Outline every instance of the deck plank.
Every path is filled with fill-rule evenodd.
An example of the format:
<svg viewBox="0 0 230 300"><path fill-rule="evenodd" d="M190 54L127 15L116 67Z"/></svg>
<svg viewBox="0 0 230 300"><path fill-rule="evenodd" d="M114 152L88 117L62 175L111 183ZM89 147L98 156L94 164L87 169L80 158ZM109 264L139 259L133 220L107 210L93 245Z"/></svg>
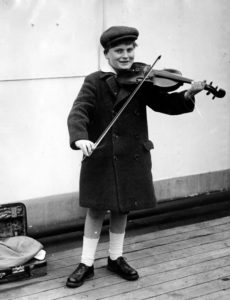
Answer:
<svg viewBox="0 0 230 300"><path fill-rule="evenodd" d="M125 246L146 240L150 239L151 240L157 239L160 238L164 238L168 236L172 236L179 233L183 233L191 231L195 231L206 228L211 228L220 225L224 225L230 226L230 217L224 217L222 218L216 219L209 221L205 221L198 223L192 224L185 226L174 227L174 228L157 231L154 231L154 234L152 233L145 234L140 236L133 237L129 237L125 239ZM81 254L81 248L76 248L74 249L68 250L56 253L52 253L48 255L49 261L56 260L69 257L78 256ZM106 243L99 243L98 247L98 251L104 250L108 248Z"/></svg>
<svg viewBox="0 0 230 300"><path fill-rule="evenodd" d="M206 296L208 300L210 300L212 294L217 291L219 297L220 297L220 288L222 291L226 289L230 289L230 282L226 282L221 280L221 278L219 279L210 281L202 284L198 284L188 288L182 289L177 290L166 294L164 294L158 297L151 297L147 299L162 300L175 300L175 298L179 300L183 299L184 300L200 299L202 297L201 296L205 295ZM225 296L227 296L227 293L225 293ZM228 295L228 300L229 300L229 293ZM219 298L220 299L222 300L222 298Z"/></svg>
<svg viewBox="0 0 230 300"><path fill-rule="evenodd" d="M208 290L208 294L194 298L192 299L201 300L229 300L230 298L230 288L226 289L225 287L224 289L218 290L218 291L213 293L209 293L209 292Z"/></svg>
<svg viewBox="0 0 230 300"><path fill-rule="evenodd" d="M138 300L151 298L151 297L161 295L161 299L165 299L165 294L174 291L180 290L180 289L197 285L203 283L221 278L223 276L230 275L230 264L229 266L221 268L210 270L210 271L188 276L174 280L169 280L165 282L158 284L157 285L153 284L152 277L150 276L146 277L143 285L139 284L138 287L134 288L127 292L123 291L122 294L117 294L113 296L101 296L96 299L111 299L109 300L121 299L125 300L126 299ZM87 299L94 299L91 297ZM174 299L178 299L175 296ZM190 294L190 299L192 297ZM120 293L120 287L119 290Z"/></svg>
<svg viewBox="0 0 230 300"><path fill-rule="evenodd" d="M113 274L106 269L108 242L99 244L95 263L95 277L89 280L81 287L77 289L70 289L65 287L66 278L72 272L81 252L80 248L48 254L48 274L42 277L4 284L0 285L1 299L29 300L36 299L40 300L63 299L144 299L155 299L159 300L176 299L205 299L230 299L230 216L202 222L153 232L129 237L125 240L124 253L131 265L137 269L141 277L137 282L128 282Z"/></svg>
<svg viewBox="0 0 230 300"><path fill-rule="evenodd" d="M125 242L124 251L126 254L132 252L147 249L157 248L157 251L167 251L175 250L175 248L181 249L183 248L190 247L199 243L204 244L215 241L219 241L224 240L230 237L230 233L229 229L230 227L230 223L219 225L203 229L190 231L191 232L180 233L163 237L155 238L154 233L151 234L151 237L149 234L140 236L140 241L134 239L133 243L127 244ZM72 264L73 258L80 256L80 250L77 254L74 250L73 256L69 256L64 259L60 259L54 260L56 264L50 264L50 272L54 268L58 268ZM104 242L102 250L99 245L96 257L97 259L106 257L107 255L107 246Z"/></svg>
<svg viewBox="0 0 230 300"><path fill-rule="evenodd" d="M217 251L207 254L198 255L193 257L189 257L186 259L182 259L161 264L155 265L151 265L152 261L151 259L146 260L143 264L148 266L142 268L143 262L141 261L135 261L135 267L137 267L143 280L146 281L145 276L155 275L152 279L157 282L163 281L166 279L166 275L170 275L170 278L177 278L186 274L190 272L197 272L201 270L201 268L213 269L218 265L224 266L229 262L230 249L223 249L222 253L218 255ZM94 297L94 287L97 286L97 294L98 296L101 290L103 297L105 294L105 290L108 289L110 295L112 295L112 288L116 294L118 288L119 292L122 286L129 289L130 287L130 283L125 281L114 275L105 270L103 270L103 273L95 277L95 279L90 281L85 285L79 289L75 290L68 290L68 294L73 294L84 291L91 291L91 293L87 293L88 298L90 296ZM52 294L57 291L57 287L53 286L51 282L49 286L50 290L45 290L43 294L41 291L41 286L37 286L35 287L40 294L38 295L46 297L43 299L55 299L55 294ZM59 296L65 296L67 291L63 291L59 290ZM214 259L214 258L222 256L222 258ZM188 267L183 269L182 267L187 265ZM60 285L61 290L64 285ZM47 288L47 284L43 287ZM34 294L37 290L33 290ZM204 261L204 263L199 263Z"/></svg>

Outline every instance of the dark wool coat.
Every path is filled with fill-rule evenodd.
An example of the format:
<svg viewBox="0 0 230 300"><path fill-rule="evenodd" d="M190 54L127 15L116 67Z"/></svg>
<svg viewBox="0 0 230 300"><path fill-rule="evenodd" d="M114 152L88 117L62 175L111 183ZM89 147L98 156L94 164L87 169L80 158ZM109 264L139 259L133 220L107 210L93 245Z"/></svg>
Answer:
<svg viewBox="0 0 230 300"><path fill-rule="evenodd" d="M90 157L87 157L82 163L80 178L80 205L84 207L121 212L126 213L132 210L151 208L155 206L156 200L154 192L152 175L151 170L151 161L150 150L153 149L153 143L149 140L148 133L146 110L146 105L155 111L173 115L185 113L193 111L194 107L194 102L184 99L184 92L167 94L158 88L154 87L152 83L145 83L141 88L133 99L126 108L113 126ZM70 145L72 149L77 149L74 142L81 139L85 139L95 142L114 117L121 106L133 90L135 86L119 86L113 74L99 71L86 77L78 96L73 105L68 118L68 125L70 137Z"/></svg>

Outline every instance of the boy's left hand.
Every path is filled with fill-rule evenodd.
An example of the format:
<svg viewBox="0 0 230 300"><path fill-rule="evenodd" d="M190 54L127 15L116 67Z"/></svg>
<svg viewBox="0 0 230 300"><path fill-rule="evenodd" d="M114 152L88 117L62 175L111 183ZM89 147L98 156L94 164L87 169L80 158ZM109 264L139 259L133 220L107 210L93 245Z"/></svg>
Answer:
<svg viewBox="0 0 230 300"><path fill-rule="evenodd" d="M198 82L193 81L191 85L190 89L187 90L185 94L186 99L187 98L191 98L192 97L203 90L204 90L206 83L206 81L196 81Z"/></svg>

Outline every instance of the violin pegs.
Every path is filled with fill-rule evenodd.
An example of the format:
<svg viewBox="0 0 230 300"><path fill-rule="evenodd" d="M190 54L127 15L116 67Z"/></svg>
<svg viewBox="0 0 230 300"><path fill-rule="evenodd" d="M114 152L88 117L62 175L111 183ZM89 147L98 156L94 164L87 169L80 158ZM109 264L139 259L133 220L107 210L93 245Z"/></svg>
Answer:
<svg viewBox="0 0 230 300"><path fill-rule="evenodd" d="M217 85L215 89L218 90L218 86Z"/></svg>
<svg viewBox="0 0 230 300"><path fill-rule="evenodd" d="M215 98L215 94L212 98L213 101Z"/></svg>
<svg viewBox="0 0 230 300"><path fill-rule="evenodd" d="M211 94L210 93L209 90L206 94L207 95Z"/></svg>

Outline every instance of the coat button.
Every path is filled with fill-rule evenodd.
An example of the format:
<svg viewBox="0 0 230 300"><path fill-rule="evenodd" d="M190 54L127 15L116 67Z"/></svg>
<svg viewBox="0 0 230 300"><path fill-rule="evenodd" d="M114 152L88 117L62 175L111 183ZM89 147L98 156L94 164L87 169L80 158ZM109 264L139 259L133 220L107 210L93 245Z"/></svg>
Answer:
<svg viewBox="0 0 230 300"><path fill-rule="evenodd" d="M113 134L113 138L116 139L118 139L118 135L117 134Z"/></svg>
<svg viewBox="0 0 230 300"><path fill-rule="evenodd" d="M135 160L138 160L140 156L139 154L135 154L134 156Z"/></svg>
<svg viewBox="0 0 230 300"><path fill-rule="evenodd" d="M116 162L118 159L116 155L114 155L113 158Z"/></svg>
<svg viewBox="0 0 230 300"><path fill-rule="evenodd" d="M134 113L136 116L140 116L140 114L139 110L136 109L134 112Z"/></svg>
<svg viewBox="0 0 230 300"><path fill-rule="evenodd" d="M139 134L138 134L136 134L134 135L137 140L140 136Z"/></svg>

